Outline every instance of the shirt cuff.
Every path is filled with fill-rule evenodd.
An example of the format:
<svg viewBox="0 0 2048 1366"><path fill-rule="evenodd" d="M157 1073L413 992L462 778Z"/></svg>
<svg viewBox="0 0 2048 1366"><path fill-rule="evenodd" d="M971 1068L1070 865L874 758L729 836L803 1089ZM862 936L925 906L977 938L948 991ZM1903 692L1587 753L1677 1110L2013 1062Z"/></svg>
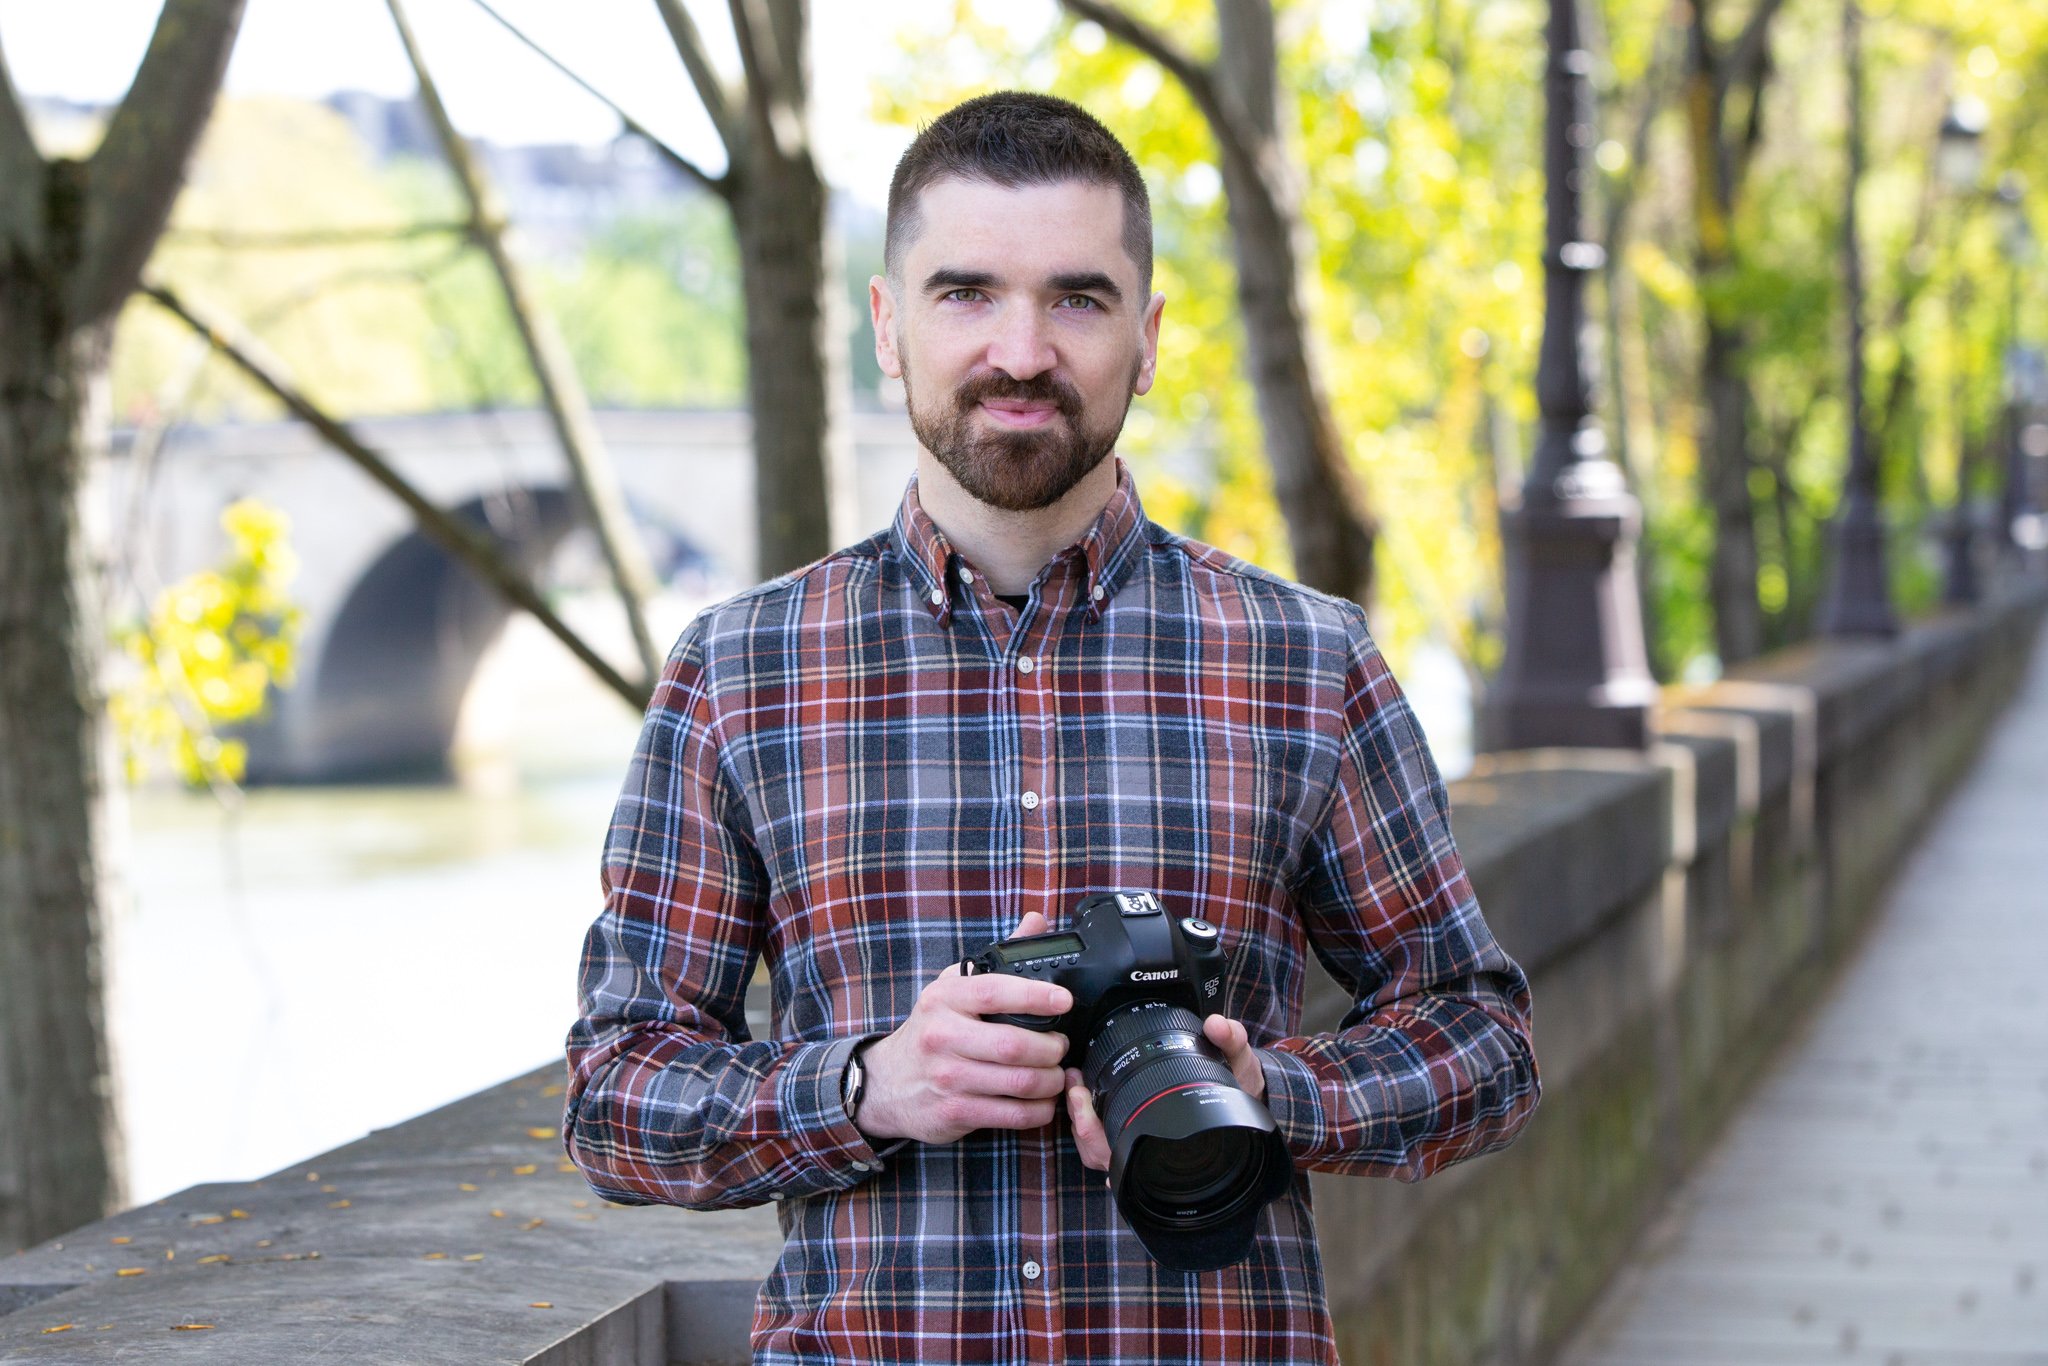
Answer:
<svg viewBox="0 0 2048 1366"><path fill-rule="evenodd" d="M1264 1102L1291 1154L1299 1161L1320 1150L1328 1126L1317 1076L1304 1060L1294 1054L1278 1049L1262 1048L1257 1050L1266 1084Z"/></svg>
<svg viewBox="0 0 2048 1366"><path fill-rule="evenodd" d="M812 1163L825 1170L848 1169L863 1176L881 1169L883 1158L903 1145L895 1142L879 1153L846 1113L842 1086L847 1065L855 1047L881 1034L837 1039L799 1047L785 1063L781 1099L784 1113L793 1119L791 1127L798 1146Z"/></svg>

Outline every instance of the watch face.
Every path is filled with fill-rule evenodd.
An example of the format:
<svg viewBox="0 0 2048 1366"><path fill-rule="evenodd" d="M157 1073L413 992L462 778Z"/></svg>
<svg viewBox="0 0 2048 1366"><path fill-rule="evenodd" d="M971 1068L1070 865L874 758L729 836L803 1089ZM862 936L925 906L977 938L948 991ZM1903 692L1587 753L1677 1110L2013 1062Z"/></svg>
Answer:
<svg viewBox="0 0 2048 1366"><path fill-rule="evenodd" d="M864 1087L864 1069L857 1052L850 1055L843 1079L842 1092L843 1105L851 1119L859 1105Z"/></svg>

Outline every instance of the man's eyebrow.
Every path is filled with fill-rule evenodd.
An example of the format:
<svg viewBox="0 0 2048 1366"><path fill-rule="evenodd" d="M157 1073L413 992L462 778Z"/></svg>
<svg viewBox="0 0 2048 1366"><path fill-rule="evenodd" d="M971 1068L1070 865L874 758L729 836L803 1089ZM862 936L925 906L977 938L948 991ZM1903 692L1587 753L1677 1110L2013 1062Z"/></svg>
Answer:
<svg viewBox="0 0 2048 1366"><path fill-rule="evenodd" d="M922 287L926 293L961 288L985 288L1001 283L994 272L951 268L940 268L927 277Z"/></svg>
<svg viewBox="0 0 2048 1366"><path fill-rule="evenodd" d="M1103 294L1115 301L1121 302L1124 294L1111 277L1100 271L1057 273L1050 277L1048 283L1053 289L1063 292L1086 292Z"/></svg>
<svg viewBox="0 0 2048 1366"><path fill-rule="evenodd" d="M1123 292L1110 276L1100 271L1059 272L1047 278L1046 284L1052 290L1064 293L1080 292L1097 293L1117 302L1122 302ZM1005 282L993 271L941 267L933 272L924 280L923 289L927 294L962 288L993 288Z"/></svg>

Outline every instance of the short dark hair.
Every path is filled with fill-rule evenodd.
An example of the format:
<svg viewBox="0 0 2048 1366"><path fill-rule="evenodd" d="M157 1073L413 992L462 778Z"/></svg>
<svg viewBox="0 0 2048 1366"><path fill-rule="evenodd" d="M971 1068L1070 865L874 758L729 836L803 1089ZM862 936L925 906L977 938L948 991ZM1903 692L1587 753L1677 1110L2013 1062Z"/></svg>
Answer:
<svg viewBox="0 0 2048 1366"><path fill-rule="evenodd" d="M926 186L947 179L978 180L1007 188L1074 181L1110 186L1123 194L1123 249L1138 267L1143 289L1149 296L1152 271L1152 232L1149 196L1138 168L1126 149L1105 126L1080 106L1059 98L1030 92L1002 91L973 98L953 108L922 129L898 163L890 186L885 237L885 268L891 279L900 279L903 255L920 230L919 199Z"/></svg>

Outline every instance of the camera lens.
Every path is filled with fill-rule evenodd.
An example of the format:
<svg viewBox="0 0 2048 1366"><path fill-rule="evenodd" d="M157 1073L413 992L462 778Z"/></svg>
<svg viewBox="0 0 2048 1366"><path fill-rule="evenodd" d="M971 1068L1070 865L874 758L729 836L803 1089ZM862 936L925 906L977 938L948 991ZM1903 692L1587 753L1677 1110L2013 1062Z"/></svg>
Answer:
<svg viewBox="0 0 2048 1366"><path fill-rule="evenodd" d="M1251 1144L1242 1130L1210 1130L1181 1141L1150 1140L1133 1151L1133 1159L1141 1169L1136 1178L1166 1206L1182 1206L1212 1200L1224 1193L1251 1159Z"/></svg>
<svg viewBox="0 0 2048 1366"><path fill-rule="evenodd" d="M1219 1051L1204 1038L1200 1019L1187 1009L1156 1000L1128 1005L1108 1015L1088 1046L1085 1077L1095 1095L1112 1154L1111 1185L1120 1209L1154 1259L1175 1270L1211 1270L1232 1264L1247 1255L1259 1210L1288 1187L1292 1167L1268 1111L1239 1086Z"/></svg>

